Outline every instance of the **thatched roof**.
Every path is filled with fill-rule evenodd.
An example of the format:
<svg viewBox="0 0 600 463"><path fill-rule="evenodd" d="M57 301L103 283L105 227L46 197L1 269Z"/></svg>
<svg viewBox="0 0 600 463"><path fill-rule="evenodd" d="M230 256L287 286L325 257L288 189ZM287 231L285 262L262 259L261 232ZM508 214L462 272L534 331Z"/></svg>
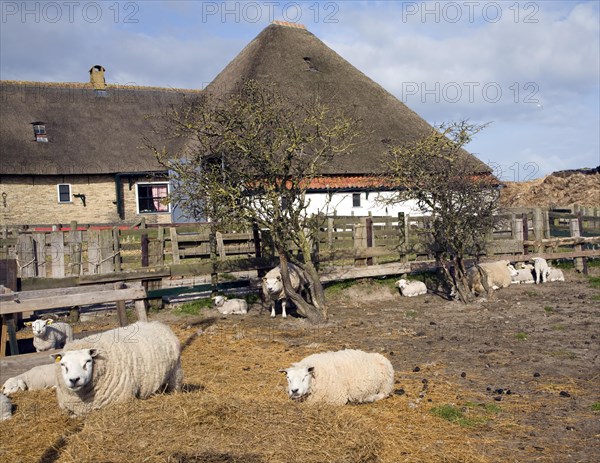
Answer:
<svg viewBox="0 0 600 463"><path fill-rule="evenodd" d="M252 79L265 83L275 83L289 95L301 100L313 98L316 94L331 107L342 108L362 120L364 135L354 152L339 157L324 174L377 174L383 171L382 157L386 150L386 142L397 144L416 140L429 134L432 128L426 121L378 84L354 67L306 29L279 24L270 24L234 58L206 89L208 93L218 96L238 91L244 80ZM478 172L490 172L490 167L477 160Z"/></svg>
<svg viewBox="0 0 600 463"><path fill-rule="evenodd" d="M0 85L0 146L2 157L0 164L0 174L32 175L91 174L107 174L127 172L145 172L164 171L148 149L141 148L142 139L149 127L145 115L162 113L169 105L181 102L184 94L194 92L189 90L160 89L149 87L120 87L107 85L105 97L98 97L90 84L72 83L46 83L3 81ZM49 142L35 142L32 122L44 122Z"/></svg>

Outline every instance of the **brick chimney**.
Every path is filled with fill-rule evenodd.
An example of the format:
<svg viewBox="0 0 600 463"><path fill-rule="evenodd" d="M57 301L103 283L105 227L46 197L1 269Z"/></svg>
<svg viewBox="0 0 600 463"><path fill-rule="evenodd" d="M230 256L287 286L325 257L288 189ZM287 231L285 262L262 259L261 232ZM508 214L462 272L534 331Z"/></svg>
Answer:
<svg viewBox="0 0 600 463"><path fill-rule="evenodd" d="M89 69L90 77L90 82L95 90L106 90L106 84L104 74L105 68L99 65L96 65Z"/></svg>

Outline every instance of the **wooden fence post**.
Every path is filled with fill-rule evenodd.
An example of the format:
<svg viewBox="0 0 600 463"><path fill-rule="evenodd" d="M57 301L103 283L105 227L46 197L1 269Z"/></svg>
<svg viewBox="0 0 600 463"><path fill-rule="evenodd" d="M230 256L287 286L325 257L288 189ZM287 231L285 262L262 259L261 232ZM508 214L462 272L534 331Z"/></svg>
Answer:
<svg viewBox="0 0 600 463"><path fill-rule="evenodd" d="M582 219L581 212L578 212L578 218L570 219L570 233L571 237L577 237L581 236L581 221ZM574 266L577 272L581 272L587 275L588 274L587 259L584 257L574 258ZM575 251L582 251L583 248L581 244L573 246Z"/></svg>
<svg viewBox="0 0 600 463"><path fill-rule="evenodd" d="M119 227L115 226L112 230L113 246L113 256L114 254L113 263L113 272L121 272L122 268L121 266L122 262L121 252L120 245L120 232Z"/></svg>
<svg viewBox="0 0 600 463"><path fill-rule="evenodd" d="M177 236L177 232L176 227L172 226L171 228L170 226L170 234L172 250L172 260L173 264L179 264L180 262L179 248Z"/></svg>
<svg viewBox="0 0 600 463"><path fill-rule="evenodd" d="M535 240L540 243L540 244L535 246L535 253L544 252L544 247L541 243L541 241L545 236L544 233L544 217L541 208L534 208L532 217L533 223L533 227L535 236Z"/></svg>
<svg viewBox="0 0 600 463"><path fill-rule="evenodd" d="M354 224L354 247L355 253L362 250L366 249L366 226L365 219L362 219L360 224ZM354 258L354 265L361 266L365 264L365 258Z"/></svg>
<svg viewBox="0 0 600 463"><path fill-rule="evenodd" d="M334 258L334 217L328 217L327 222L327 242L329 262L333 262Z"/></svg>
<svg viewBox="0 0 600 463"><path fill-rule="evenodd" d="M373 220L372 217L368 216L365 220L366 234L366 248L374 248ZM366 265L370 266L374 264L374 257L367 257L366 261Z"/></svg>
<svg viewBox="0 0 600 463"><path fill-rule="evenodd" d="M70 230L67 239L70 257L69 274L77 276L82 273L82 233L77 230L78 226L77 221L72 221L70 225Z"/></svg>
<svg viewBox="0 0 600 463"><path fill-rule="evenodd" d="M64 239L64 233L61 231L54 231L50 233L51 256L51 270L53 278L61 278L65 276L65 261L64 256L65 252Z"/></svg>
<svg viewBox="0 0 600 463"><path fill-rule="evenodd" d="M141 266L144 267L148 267L149 263L149 243L148 234L145 233L141 235Z"/></svg>
<svg viewBox="0 0 600 463"><path fill-rule="evenodd" d="M529 230L527 213L523 213L522 216L522 237L523 241L525 241L529 239ZM523 254L527 255L529 252L528 246L524 244L523 247Z"/></svg>

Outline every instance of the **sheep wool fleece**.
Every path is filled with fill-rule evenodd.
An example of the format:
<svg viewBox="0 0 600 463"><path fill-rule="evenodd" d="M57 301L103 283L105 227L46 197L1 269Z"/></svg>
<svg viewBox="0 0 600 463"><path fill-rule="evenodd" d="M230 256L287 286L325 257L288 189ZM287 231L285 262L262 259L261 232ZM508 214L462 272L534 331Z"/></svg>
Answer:
<svg viewBox="0 0 600 463"><path fill-rule="evenodd" d="M297 365L314 366L314 375L311 385L311 393L306 400L310 402L324 402L336 405L343 405L347 403L362 403L375 394L390 395L393 390L394 382L394 370L389 360L380 354L349 349L339 351L319 353L311 355L300 361Z"/></svg>
<svg viewBox="0 0 600 463"><path fill-rule="evenodd" d="M131 325L90 336L67 344L62 352L91 348L99 349L100 353L94 358L91 382L78 391L73 391L66 386L61 372L60 362L56 362L57 396L60 407L69 411L75 415L80 415L113 403L121 402L136 398L144 399L157 392L180 390L183 378L180 357L180 345L178 339L168 326L159 322L138 322Z"/></svg>

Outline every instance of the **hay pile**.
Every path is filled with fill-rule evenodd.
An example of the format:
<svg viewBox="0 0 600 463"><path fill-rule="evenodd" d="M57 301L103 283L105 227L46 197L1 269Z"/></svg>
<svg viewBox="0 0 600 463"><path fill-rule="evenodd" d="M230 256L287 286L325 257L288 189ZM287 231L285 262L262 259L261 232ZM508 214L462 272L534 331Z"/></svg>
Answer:
<svg viewBox="0 0 600 463"><path fill-rule="evenodd" d="M397 388L405 391L375 404L339 407L299 404L288 400L285 391L286 379L277 370L309 354L335 347L315 343L293 347L268 335L252 335L234 330L220 331L213 326L196 335L197 328L174 328L185 346L182 357L187 391L113 406L90 414L84 419L70 419L59 411L52 391L22 393L13 397L18 409L12 419L0 424L2 439L0 461L21 462L110 462L189 463L193 462L284 463L439 462L493 462L485 450L496 443L480 434L490 420L505 419L488 414L483 407L464 408L474 424L466 427L443 419L431 413L432 406L455 403L460 407L467 400L490 401L484 397L473 397L445 377L442 365L424 366L420 373L396 371Z"/></svg>

